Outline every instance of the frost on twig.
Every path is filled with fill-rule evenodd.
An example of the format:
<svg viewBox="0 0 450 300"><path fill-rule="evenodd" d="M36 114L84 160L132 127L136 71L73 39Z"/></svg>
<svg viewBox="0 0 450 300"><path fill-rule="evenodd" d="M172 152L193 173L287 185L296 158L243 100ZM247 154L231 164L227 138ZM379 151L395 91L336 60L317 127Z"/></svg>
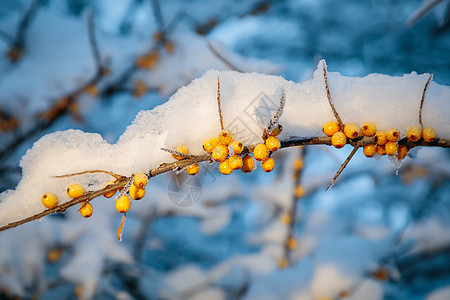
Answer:
<svg viewBox="0 0 450 300"><path fill-rule="evenodd" d="M325 85L327 96L328 101L330 106L337 121L341 129L343 129L344 128L343 123L333 104L331 96L331 93L329 88L327 70L327 66L325 60L322 60L323 66L323 73Z"/></svg>

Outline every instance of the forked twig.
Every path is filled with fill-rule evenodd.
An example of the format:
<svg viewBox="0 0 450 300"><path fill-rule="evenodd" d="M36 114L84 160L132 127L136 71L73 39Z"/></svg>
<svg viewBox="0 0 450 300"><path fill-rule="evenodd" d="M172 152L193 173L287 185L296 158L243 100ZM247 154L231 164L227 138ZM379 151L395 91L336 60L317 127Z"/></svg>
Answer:
<svg viewBox="0 0 450 300"><path fill-rule="evenodd" d="M120 175L109 171L101 170L88 170L86 171L75 173L65 175L61 175L53 176L55 178L63 178L75 176L87 174L96 173L104 173L110 175L118 180L120 180L124 178L125 176Z"/></svg>
<svg viewBox="0 0 450 300"><path fill-rule="evenodd" d="M220 90L220 80L218 76L217 78L218 82L217 99L218 106L219 118L220 122L221 130L224 130L223 120L221 107Z"/></svg>
<svg viewBox="0 0 450 300"><path fill-rule="evenodd" d="M343 127L343 123L332 102L331 93L329 87L327 73L327 66L325 60L322 60L323 64L323 68L324 76L325 86L327 93L327 98L332 110L335 117L342 131Z"/></svg>
<svg viewBox="0 0 450 300"><path fill-rule="evenodd" d="M419 112L419 120L422 130L424 126L423 127L422 112L423 106L425 98L425 95L429 85L433 77L433 74L431 74L426 83L424 87L424 89L422 95Z"/></svg>
<svg viewBox="0 0 450 300"><path fill-rule="evenodd" d="M339 176L350 161L354 155L360 147L361 146L355 146L352 151L347 158L343 163L332 180L331 181L329 185L326 190L326 192L328 191L335 181Z"/></svg>

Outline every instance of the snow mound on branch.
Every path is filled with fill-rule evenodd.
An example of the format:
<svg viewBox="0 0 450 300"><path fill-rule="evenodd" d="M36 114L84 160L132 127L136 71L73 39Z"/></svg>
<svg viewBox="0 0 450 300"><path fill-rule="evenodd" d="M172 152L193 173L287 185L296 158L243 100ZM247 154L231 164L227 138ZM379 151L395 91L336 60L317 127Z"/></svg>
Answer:
<svg viewBox="0 0 450 300"><path fill-rule="evenodd" d="M222 111L225 127L233 132L236 138L248 145L261 141L262 132L278 107L282 91L286 93L286 104L280 123L285 127L280 139L286 139L295 136L313 136L322 135L321 129L324 122L335 119L327 101L323 75L323 67L321 61L312 79L298 84L280 77L260 74L210 70L187 86L180 89L165 103L149 111L141 111L116 144L109 144L100 135L73 130L58 132L45 136L35 143L22 159L23 178L15 190L0 194L0 226L35 214L44 210L40 200L43 193L48 192L56 193L61 203L71 200L65 193L66 187L74 181L84 185L87 190L94 190L102 187L109 178L103 174L98 174L58 179L53 176L88 170L101 169L125 175L147 171L164 162L174 161L171 155L161 150L162 147L171 148L183 143L188 146L192 154L202 154L202 142L205 138L217 135L220 130L217 105L217 81L220 77ZM418 124L418 113L423 88L429 76L414 73L398 77L374 74L361 78L351 78L333 72L328 75L330 89L336 108L344 122L354 122L373 121L379 129L398 128L404 136L408 127ZM432 82L427 93L423 113L424 125L435 127L439 136L450 137L450 127L448 116L450 112L450 88Z"/></svg>

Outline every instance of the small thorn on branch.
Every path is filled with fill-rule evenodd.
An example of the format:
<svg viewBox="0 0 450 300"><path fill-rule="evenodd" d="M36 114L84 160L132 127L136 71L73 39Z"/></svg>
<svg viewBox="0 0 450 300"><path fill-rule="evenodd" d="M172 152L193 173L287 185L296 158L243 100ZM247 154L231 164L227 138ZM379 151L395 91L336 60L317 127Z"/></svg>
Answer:
<svg viewBox="0 0 450 300"><path fill-rule="evenodd" d="M343 123L332 102L331 93L329 87L327 73L327 66L325 60L322 60L323 64L323 68L325 85L326 90L327 94L327 98L332 110L335 117L342 131L343 127Z"/></svg>
<svg viewBox="0 0 450 300"><path fill-rule="evenodd" d="M360 147L361 146L355 146L350 154L347 158L343 163L332 180L331 181L326 190L326 192L329 190L335 181L340 175L344 169L348 164L357 151Z"/></svg>
<svg viewBox="0 0 450 300"><path fill-rule="evenodd" d="M218 76L217 78L218 82L217 99L218 106L219 118L220 122L221 130L224 130L223 120L221 107L220 90L220 80Z"/></svg>
<svg viewBox="0 0 450 300"><path fill-rule="evenodd" d="M425 95L429 85L433 77L433 74L431 74L426 83L424 87L424 89L422 95L419 112L419 121L422 128L423 129L424 125L423 127L422 112L423 106L425 98Z"/></svg>

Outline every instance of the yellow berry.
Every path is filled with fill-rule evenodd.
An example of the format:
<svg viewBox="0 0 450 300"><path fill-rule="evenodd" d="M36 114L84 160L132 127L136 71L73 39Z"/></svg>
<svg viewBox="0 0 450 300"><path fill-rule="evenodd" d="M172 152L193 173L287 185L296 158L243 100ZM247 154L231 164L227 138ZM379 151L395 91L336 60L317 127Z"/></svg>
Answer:
<svg viewBox="0 0 450 300"><path fill-rule="evenodd" d="M148 181L148 177L145 174L141 173L137 173L133 175L133 185L134 185L139 188L143 188L147 185Z"/></svg>
<svg viewBox="0 0 450 300"><path fill-rule="evenodd" d="M295 171L300 171L303 167L303 163L304 163L302 158L297 158L294 160L293 167Z"/></svg>
<svg viewBox="0 0 450 300"><path fill-rule="evenodd" d="M408 149L406 145L399 145L398 147L397 154L397 158L400 160L404 159L406 156L408 152Z"/></svg>
<svg viewBox="0 0 450 300"><path fill-rule="evenodd" d="M332 141L332 145L336 148L339 149L345 146L346 142L347 142L347 138L344 133L340 132L337 132L333 134L331 141Z"/></svg>
<svg viewBox="0 0 450 300"><path fill-rule="evenodd" d="M397 152L398 148L398 144L395 142L388 141L385 145L385 148L386 154L391 155L395 155Z"/></svg>
<svg viewBox="0 0 450 300"><path fill-rule="evenodd" d="M383 267L375 271L371 274L374 278L379 280L382 281L387 281L389 278L389 273L387 269Z"/></svg>
<svg viewBox="0 0 450 300"><path fill-rule="evenodd" d="M42 197L42 204L47 208L51 209L57 206L58 204L58 199L56 195L52 193L45 193Z"/></svg>
<svg viewBox="0 0 450 300"><path fill-rule="evenodd" d="M246 155L242 158L243 164L241 168L241 169L244 173L248 173L252 172L255 168L256 164L255 161L252 156L248 155Z"/></svg>
<svg viewBox="0 0 450 300"><path fill-rule="evenodd" d="M104 194L104 197L107 198L111 198L116 193L117 189L115 189L111 191ZM115 183L115 181L110 181L106 183L104 187L108 187L106 186L111 185Z"/></svg>
<svg viewBox="0 0 450 300"><path fill-rule="evenodd" d="M386 131L386 136L387 140L392 142L396 142L398 141L400 137L400 133L397 129L393 128L391 128Z"/></svg>
<svg viewBox="0 0 450 300"><path fill-rule="evenodd" d="M93 212L93 208L91 204L89 203L81 203L80 212L80 213L84 218L88 218L92 216Z"/></svg>
<svg viewBox="0 0 450 300"><path fill-rule="evenodd" d="M338 122L334 121L330 121L326 123L325 123L323 127L323 132L328 136L333 136L335 133L340 131L340 127Z"/></svg>
<svg viewBox="0 0 450 300"><path fill-rule="evenodd" d="M290 237L286 242L286 246L289 250L293 250L297 248L298 246L298 242L296 238L292 237Z"/></svg>
<svg viewBox="0 0 450 300"><path fill-rule="evenodd" d="M349 123L344 126L344 133L348 138L353 139L357 137L358 137L360 130L359 126L357 124L353 123Z"/></svg>
<svg viewBox="0 0 450 300"><path fill-rule="evenodd" d="M434 128L430 127L427 127L423 129L422 135L423 139L427 142L432 142L436 140L437 136L437 134Z"/></svg>
<svg viewBox="0 0 450 300"><path fill-rule="evenodd" d="M238 155L233 155L228 158L229 164L230 168L234 170L240 169L243 165L243 161L242 158Z"/></svg>
<svg viewBox="0 0 450 300"><path fill-rule="evenodd" d="M273 136L269 136L266 140L265 143L268 149L273 152L279 150L281 146L281 144L278 138Z"/></svg>
<svg viewBox="0 0 450 300"><path fill-rule="evenodd" d="M289 262L288 261L285 257L281 258L280 258L278 262L278 266L280 269L284 269L288 267L289 266Z"/></svg>
<svg viewBox="0 0 450 300"><path fill-rule="evenodd" d="M209 137L211 138L207 138L203 143L203 148L206 152L211 153L217 145L218 145L219 141L217 138Z"/></svg>
<svg viewBox="0 0 450 300"><path fill-rule="evenodd" d="M222 162L226 160L228 156L228 147L222 144L218 144L214 149L212 153L212 157L214 161L218 162Z"/></svg>
<svg viewBox="0 0 450 300"><path fill-rule="evenodd" d="M243 144L240 141L234 140L229 144L229 147L233 147L234 153L233 151L234 155L236 155L241 154L244 148Z"/></svg>
<svg viewBox="0 0 450 300"><path fill-rule="evenodd" d="M268 134L271 136L277 136L281 133L283 129L282 125L278 124L277 127L276 127Z"/></svg>
<svg viewBox="0 0 450 300"><path fill-rule="evenodd" d="M379 131L375 134L374 139L375 143L378 145L385 145L387 141L387 139L386 135L384 131Z"/></svg>
<svg viewBox="0 0 450 300"><path fill-rule="evenodd" d="M268 147L264 144L258 144L254 149L253 154L255 159L259 161L263 161L263 160L267 159L268 155L269 155L269 151Z"/></svg>
<svg viewBox="0 0 450 300"><path fill-rule="evenodd" d="M285 213L280 216L280 221L285 225L290 225L291 223L291 217L289 213Z"/></svg>
<svg viewBox="0 0 450 300"><path fill-rule="evenodd" d="M219 166L219 170L222 174L227 175L231 174L233 171L233 170L229 164L229 160L227 158L225 161L221 162Z"/></svg>
<svg viewBox="0 0 450 300"><path fill-rule="evenodd" d="M377 154L381 156L386 155L385 145L378 145L377 144L376 149Z"/></svg>
<svg viewBox="0 0 450 300"><path fill-rule="evenodd" d="M410 127L408 131L408 139L414 142L416 142L421 138L422 134L422 128L419 126L412 126L414 127Z"/></svg>
<svg viewBox="0 0 450 300"><path fill-rule="evenodd" d="M191 165L186 168L186 172L190 175L196 175L199 171L199 164L196 163L196 164Z"/></svg>
<svg viewBox="0 0 450 300"><path fill-rule="evenodd" d="M365 122L362 124L361 131L364 137L365 136L369 136L367 137L373 136L376 132L376 125L372 122Z"/></svg>
<svg viewBox="0 0 450 300"><path fill-rule="evenodd" d="M135 200L139 200L143 198L145 195L145 189L143 188L136 187L135 185L131 185L129 190L129 194L131 198Z"/></svg>
<svg viewBox="0 0 450 300"><path fill-rule="evenodd" d="M188 154L188 147L186 145L182 144L183 145L176 146L175 149L176 151L186 154ZM180 155L174 154L172 154L173 158L178 159L176 160L181 160L185 158L185 157Z"/></svg>
<svg viewBox="0 0 450 300"><path fill-rule="evenodd" d="M367 144L369 145L365 145L363 148L364 155L367 157L371 157L375 155L376 153L376 151L377 145L373 144Z"/></svg>
<svg viewBox="0 0 450 300"><path fill-rule="evenodd" d="M222 130L219 135L218 138L219 142L223 145L228 145L232 142L233 138L233 137L232 133L227 130Z"/></svg>
<svg viewBox="0 0 450 300"><path fill-rule="evenodd" d="M116 209L119 213L123 213L127 212L130 208L131 204L131 200L130 199L127 195L123 195L122 197L116 200Z"/></svg>
<svg viewBox="0 0 450 300"><path fill-rule="evenodd" d="M67 194L72 198L76 198L82 196L84 193L84 189L82 185L78 184L71 184L67 189Z"/></svg>
<svg viewBox="0 0 450 300"><path fill-rule="evenodd" d="M306 194L305 190L302 185L297 185L295 188L295 197L297 198L301 198Z"/></svg>
<svg viewBox="0 0 450 300"><path fill-rule="evenodd" d="M275 162L273 158L268 158L262 162L262 169L266 172L271 172L275 167Z"/></svg>

